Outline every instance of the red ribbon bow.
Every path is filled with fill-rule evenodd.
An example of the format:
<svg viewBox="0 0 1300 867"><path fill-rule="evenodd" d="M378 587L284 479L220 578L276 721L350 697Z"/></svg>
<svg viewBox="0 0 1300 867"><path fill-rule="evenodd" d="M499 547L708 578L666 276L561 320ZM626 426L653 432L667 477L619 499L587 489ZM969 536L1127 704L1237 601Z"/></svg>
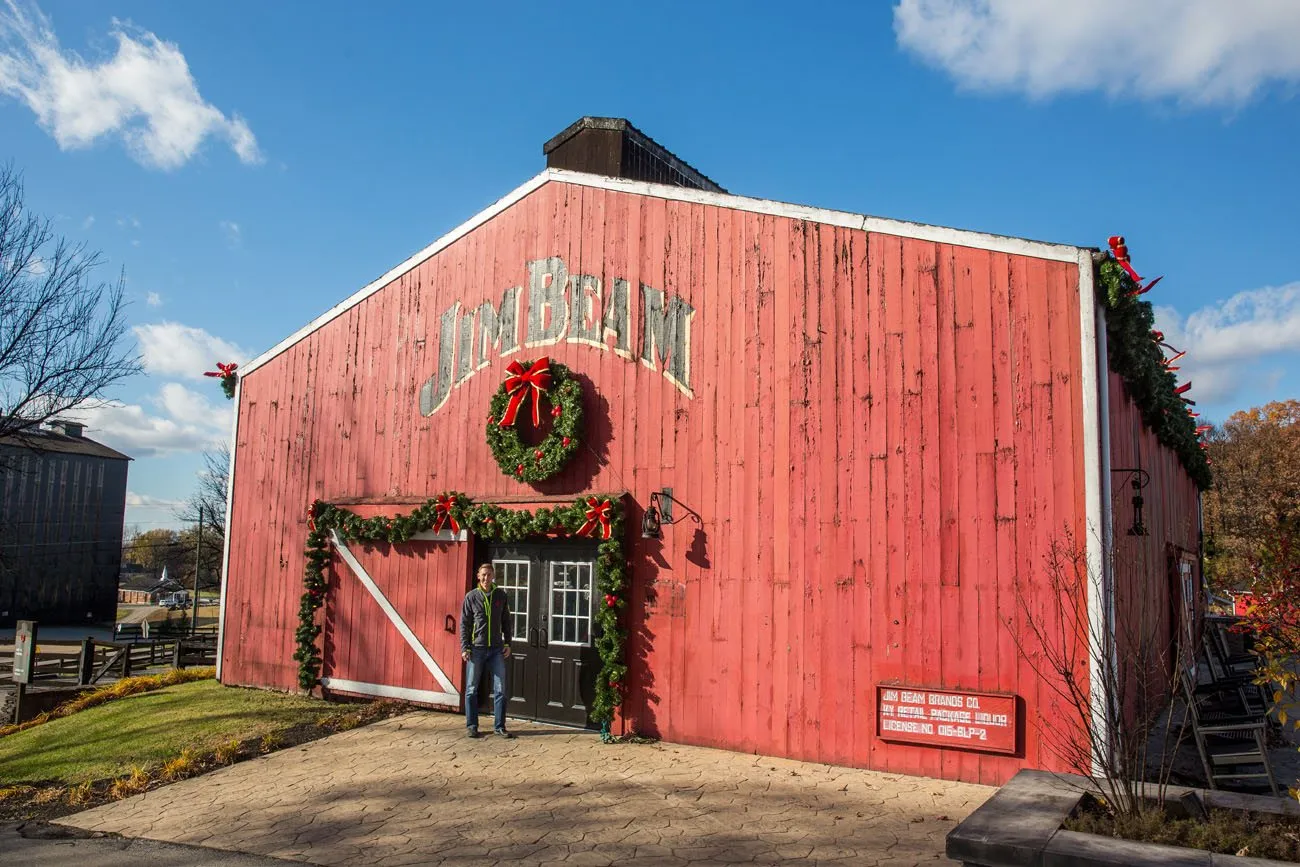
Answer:
<svg viewBox="0 0 1300 867"><path fill-rule="evenodd" d="M208 371L204 373L204 376L225 378L234 376L237 365L236 363L217 363L218 371Z"/></svg>
<svg viewBox="0 0 1300 867"><path fill-rule="evenodd" d="M437 518L432 528L435 533L440 532L445 524L449 524L453 533L460 533L460 526L452 513L452 507L455 501L450 495L444 495L437 498L436 503Z"/></svg>
<svg viewBox="0 0 1300 867"><path fill-rule="evenodd" d="M598 527L601 539L610 539L612 531L610 521L610 513L612 509L612 504L608 499L601 501L593 496L588 498L587 503L590 508L586 512L587 521L576 533L580 536L590 536Z"/></svg>
<svg viewBox="0 0 1300 867"><path fill-rule="evenodd" d="M1123 236L1111 236L1107 241L1117 262L1135 283L1141 284L1142 279L1131 266L1128 250Z"/></svg>
<svg viewBox="0 0 1300 867"><path fill-rule="evenodd" d="M310 532L315 532L316 528L315 519L315 503L311 503L307 508L308 526Z"/></svg>
<svg viewBox="0 0 1300 867"><path fill-rule="evenodd" d="M541 423L540 414L540 400L542 393L551 385L551 375L549 369L549 357L543 357L526 370L517 360L510 363L506 369L512 374L505 381L505 388L511 399L498 426L505 427L512 426L515 422L519 408L528 397L532 397L533 424L538 427Z"/></svg>

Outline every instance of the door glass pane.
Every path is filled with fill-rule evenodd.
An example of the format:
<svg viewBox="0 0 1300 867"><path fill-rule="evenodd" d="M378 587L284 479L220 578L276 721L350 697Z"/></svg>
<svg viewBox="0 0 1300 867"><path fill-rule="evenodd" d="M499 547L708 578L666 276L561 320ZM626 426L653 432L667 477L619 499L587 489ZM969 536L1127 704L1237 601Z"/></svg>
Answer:
<svg viewBox="0 0 1300 867"><path fill-rule="evenodd" d="M590 561L582 562L557 562L550 562L551 610L549 625L549 639L551 643L588 646L590 642L590 616L593 587L593 565Z"/></svg>
<svg viewBox="0 0 1300 867"><path fill-rule="evenodd" d="M513 618L513 635L516 640L523 640L527 638L529 591L531 562L527 560L506 560L498 559L492 561L496 584L506 592Z"/></svg>

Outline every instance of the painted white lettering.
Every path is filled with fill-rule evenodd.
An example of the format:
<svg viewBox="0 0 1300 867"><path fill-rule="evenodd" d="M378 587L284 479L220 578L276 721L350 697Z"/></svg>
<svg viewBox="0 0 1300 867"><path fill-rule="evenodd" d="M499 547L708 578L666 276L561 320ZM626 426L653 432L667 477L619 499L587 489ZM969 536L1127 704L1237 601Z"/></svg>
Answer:
<svg viewBox="0 0 1300 867"><path fill-rule="evenodd" d="M546 259L528 262L527 267L529 274L529 314L526 347L533 348L555 344L563 339L568 329L568 307L565 302L565 295L569 280L567 268L560 257L551 257Z"/></svg>
<svg viewBox="0 0 1300 867"><path fill-rule="evenodd" d="M603 348L603 326L597 315L602 296L602 283L599 277L588 275L576 275L571 282L569 322L571 331L568 342L583 343Z"/></svg>
<svg viewBox="0 0 1300 867"><path fill-rule="evenodd" d="M659 362L664 364L664 376L672 382L688 397L693 397L690 387L690 326L695 310L689 304L675 296L666 301L664 291L641 283L643 331L641 361L653 371Z"/></svg>

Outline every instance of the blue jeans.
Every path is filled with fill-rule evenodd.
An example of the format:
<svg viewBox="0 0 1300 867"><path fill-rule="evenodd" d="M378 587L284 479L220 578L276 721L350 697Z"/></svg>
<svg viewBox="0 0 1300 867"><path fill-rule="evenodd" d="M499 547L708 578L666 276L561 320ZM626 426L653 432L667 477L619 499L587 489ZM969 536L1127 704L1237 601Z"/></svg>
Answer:
<svg viewBox="0 0 1300 867"><path fill-rule="evenodd" d="M473 647L467 665L465 693L464 697L466 722L467 728L472 731L478 731L478 694L479 684L485 666L492 673L493 685L494 727L496 731L505 731L506 687L506 665L501 648Z"/></svg>

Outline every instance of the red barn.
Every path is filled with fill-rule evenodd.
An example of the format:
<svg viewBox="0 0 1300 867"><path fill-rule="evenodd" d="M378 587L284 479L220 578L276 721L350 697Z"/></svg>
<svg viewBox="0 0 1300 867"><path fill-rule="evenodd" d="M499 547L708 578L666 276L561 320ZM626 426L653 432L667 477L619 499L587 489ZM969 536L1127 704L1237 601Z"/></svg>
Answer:
<svg viewBox="0 0 1300 867"><path fill-rule="evenodd" d="M1191 458L1153 427L1152 395L1133 394L1106 332L1116 304L1102 288L1103 258L1097 251L733 196L623 120L584 118L547 143L548 169L246 365L239 382L218 669L223 683L399 698L459 709L464 686L455 622L477 562L490 561L516 604L509 705L517 717L654 735L670 741L952 779L1000 783L1021 767L1062 768L1069 764L1042 736L1065 712L1054 700L1053 676L1027 646L1032 624L1085 661L1112 652L1105 639L1135 624L1172 642L1193 625L1199 574L1199 496ZM1062 585L1048 574L1051 553L1069 544L1084 557L1067 596L1084 603L1084 627L1061 626Z"/></svg>

